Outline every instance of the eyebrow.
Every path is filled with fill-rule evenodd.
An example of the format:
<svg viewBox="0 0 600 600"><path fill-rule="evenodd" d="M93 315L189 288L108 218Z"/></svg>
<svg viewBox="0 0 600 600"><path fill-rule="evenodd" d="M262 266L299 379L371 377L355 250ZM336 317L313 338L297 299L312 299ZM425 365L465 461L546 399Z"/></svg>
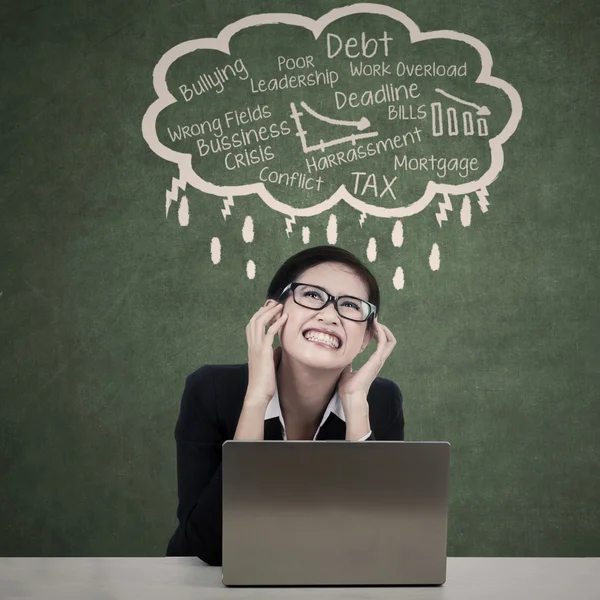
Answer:
<svg viewBox="0 0 600 600"><path fill-rule="evenodd" d="M299 281L298 283L315 287L322 289L330 294L335 297L345 296L349 296L360 300L365 300L361 296L350 293L333 294L324 286L317 284L308 283L303 281Z"/></svg>

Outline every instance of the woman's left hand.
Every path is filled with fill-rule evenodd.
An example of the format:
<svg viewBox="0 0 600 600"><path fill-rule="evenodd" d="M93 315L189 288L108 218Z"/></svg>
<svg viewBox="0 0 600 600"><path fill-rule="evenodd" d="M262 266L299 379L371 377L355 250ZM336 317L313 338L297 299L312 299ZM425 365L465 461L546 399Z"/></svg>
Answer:
<svg viewBox="0 0 600 600"><path fill-rule="evenodd" d="M373 324L374 328L374 335L377 346L375 351L363 366L357 371L352 371L352 364L348 365L342 373L338 382L338 393L343 403L351 402L355 400L361 400L366 401L368 392L372 383L377 376L396 344L396 340L390 329L378 322L376 317Z"/></svg>

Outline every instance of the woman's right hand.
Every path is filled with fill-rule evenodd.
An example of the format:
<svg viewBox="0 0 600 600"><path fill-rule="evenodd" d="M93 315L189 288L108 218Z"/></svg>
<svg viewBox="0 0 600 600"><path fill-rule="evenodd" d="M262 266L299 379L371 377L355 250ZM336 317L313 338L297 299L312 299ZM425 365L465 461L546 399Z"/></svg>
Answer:
<svg viewBox="0 0 600 600"><path fill-rule="evenodd" d="M271 299L253 315L246 328L248 351L249 377L245 403L250 403L267 406L276 391L276 367L281 355L281 348L273 349L274 336L282 329L288 314L282 313L283 304Z"/></svg>

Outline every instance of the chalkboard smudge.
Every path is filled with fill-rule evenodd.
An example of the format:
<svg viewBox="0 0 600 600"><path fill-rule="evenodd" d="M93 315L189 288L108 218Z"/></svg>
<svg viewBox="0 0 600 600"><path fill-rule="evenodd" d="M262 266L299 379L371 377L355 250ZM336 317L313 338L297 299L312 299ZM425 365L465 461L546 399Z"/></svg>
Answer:
<svg viewBox="0 0 600 600"><path fill-rule="evenodd" d="M248 278L251 280L255 278L256 272L256 266L254 262L255 261L249 260L247 264L246 270Z"/></svg>
<svg viewBox="0 0 600 600"><path fill-rule="evenodd" d="M440 252L438 244L434 243L432 247L429 259L429 264L432 271L438 271L440 267Z"/></svg>
<svg viewBox="0 0 600 600"><path fill-rule="evenodd" d="M471 201L468 195L464 195L463 202L460 214L461 222L464 227L470 226L471 222Z"/></svg>
<svg viewBox="0 0 600 600"><path fill-rule="evenodd" d="M308 244L310 240L310 228L306 226L302 228L302 240L304 244Z"/></svg>
<svg viewBox="0 0 600 600"><path fill-rule="evenodd" d="M189 206L187 197L183 196L180 203L178 211L178 218L180 226L188 226L189 222Z"/></svg>
<svg viewBox="0 0 600 600"><path fill-rule="evenodd" d="M337 221L336 216L332 214L329 219L326 232L327 238L328 243L332 245L336 244L338 232L337 231Z"/></svg>
<svg viewBox="0 0 600 600"><path fill-rule="evenodd" d="M393 279L393 284L395 288L395 289L399 290L404 288L404 272L402 267L397 267Z"/></svg>
<svg viewBox="0 0 600 600"><path fill-rule="evenodd" d="M251 243L254 238L254 233L253 220L251 216L246 216L244 223L243 229L242 230L242 234L243 238L246 243Z"/></svg>
<svg viewBox="0 0 600 600"><path fill-rule="evenodd" d="M369 240L366 253L367 253L367 257L370 262L374 262L376 260L377 256L377 251L376 240L373 236Z"/></svg>
<svg viewBox="0 0 600 600"><path fill-rule="evenodd" d="M404 239L403 227L403 223L401 220L397 220L393 227L392 234L392 242L395 247L401 247L403 243Z"/></svg>
<svg viewBox="0 0 600 600"><path fill-rule="evenodd" d="M221 244L219 238L213 237L211 241L211 259L214 265L219 264L221 257Z"/></svg>

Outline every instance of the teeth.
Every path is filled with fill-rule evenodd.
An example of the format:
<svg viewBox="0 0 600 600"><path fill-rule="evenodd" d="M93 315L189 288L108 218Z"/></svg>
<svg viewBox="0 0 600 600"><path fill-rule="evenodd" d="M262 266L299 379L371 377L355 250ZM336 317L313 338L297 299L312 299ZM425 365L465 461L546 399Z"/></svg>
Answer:
<svg viewBox="0 0 600 600"><path fill-rule="evenodd" d="M333 336L323 333L310 331L305 334L305 338L310 341L317 341L328 345L334 348L339 348L339 340Z"/></svg>

